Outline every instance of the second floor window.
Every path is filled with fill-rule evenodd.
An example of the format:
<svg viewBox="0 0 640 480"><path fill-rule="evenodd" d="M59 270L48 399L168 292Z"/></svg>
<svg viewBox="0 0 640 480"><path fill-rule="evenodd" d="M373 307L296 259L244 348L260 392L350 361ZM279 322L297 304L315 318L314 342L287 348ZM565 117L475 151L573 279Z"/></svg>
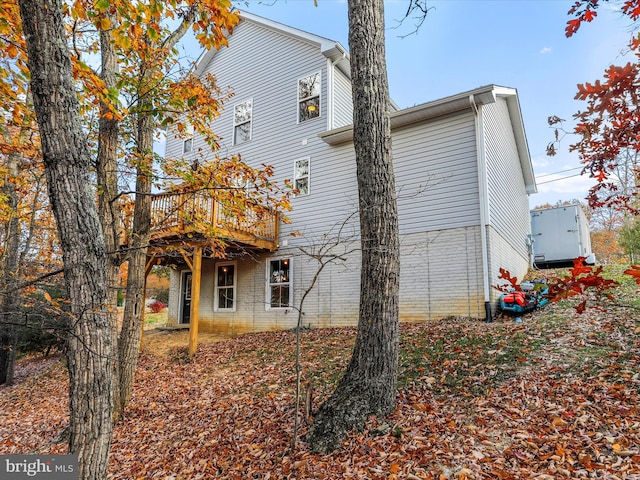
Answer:
<svg viewBox="0 0 640 480"><path fill-rule="evenodd" d="M295 188L298 192L297 195L305 195L309 194L310 166L310 158L304 158L306 159L296 160L295 163L294 170Z"/></svg>
<svg viewBox="0 0 640 480"><path fill-rule="evenodd" d="M188 134L184 137L183 142L183 154L186 154L192 152L193 148L193 143L194 129L192 125L189 125L186 129L186 133Z"/></svg>
<svg viewBox="0 0 640 480"><path fill-rule="evenodd" d="M303 122L320 116L320 103L321 81L321 72L316 73L298 80L298 121Z"/></svg>
<svg viewBox="0 0 640 480"><path fill-rule="evenodd" d="M234 146L251 140L252 122L252 100L251 99L234 106Z"/></svg>

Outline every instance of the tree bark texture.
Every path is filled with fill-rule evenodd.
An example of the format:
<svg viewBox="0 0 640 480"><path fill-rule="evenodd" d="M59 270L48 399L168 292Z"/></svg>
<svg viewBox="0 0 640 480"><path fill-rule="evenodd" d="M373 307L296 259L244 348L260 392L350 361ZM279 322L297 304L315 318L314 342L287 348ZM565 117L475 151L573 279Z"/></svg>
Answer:
<svg viewBox="0 0 640 480"><path fill-rule="evenodd" d="M121 263L120 244L120 207L117 176L118 172L118 149L119 123L115 115L110 115L110 107L103 102L100 107L101 116L99 120L98 147L96 166L96 174L98 190L98 211L104 234L107 255L106 274L108 303L113 313L117 311L119 268ZM101 77L107 89L115 89L117 85L118 62L115 47L110 30L100 30L101 63ZM114 347L113 366L113 388L114 408L113 418L116 423L121 415L119 397L119 365L117 352ZM117 346L118 334L117 315L112 315L112 344ZM107 10L105 14L110 21L110 25L114 25L117 21L116 15Z"/></svg>
<svg viewBox="0 0 640 480"><path fill-rule="evenodd" d="M119 395L116 399L116 411L122 411L129 403L141 341L142 323L142 314L145 307L145 290L147 254L150 237L151 213L151 197L153 165L153 136L155 125L153 109L151 81L148 72L155 65L143 63L139 67L140 75L136 129L136 152L137 156L136 179L136 194L134 206L134 215L128 260L128 272L125 309L123 317L123 323L118 342L119 370ZM195 3L185 14L180 25L163 41L163 48L169 51L182 39L192 24L199 6Z"/></svg>
<svg viewBox="0 0 640 480"><path fill-rule="evenodd" d="M128 263L128 273L126 293L126 300L123 318L123 323L118 342L119 370L119 397L116 401L116 410L122 411L129 403L140 347L142 327L142 314L145 307L144 289L146 277L147 252L150 236L151 214L152 159L154 119L151 113L144 112L139 114L136 137L138 160L133 222Z"/></svg>
<svg viewBox="0 0 640 480"><path fill-rule="evenodd" d="M2 283L3 289L0 300L0 384L12 385L13 381L16 350L16 325L18 317L19 297L15 289L19 281L18 277L20 236L19 220L17 211L18 201L14 184L7 178L4 183L3 193L6 197L11 214L5 226L4 243L4 250L1 260ZM18 156L14 154L8 154L8 176L18 177Z"/></svg>
<svg viewBox="0 0 640 480"><path fill-rule="evenodd" d="M69 451L79 455L79 478L101 480L106 478L112 426L112 353L110 313L108 308L105 272L106 258L104 239L89 178L91 160L86 139L81 127L79 109L63 23L60 0L20 0L19 4L27 46L34 104L39 127L50 201L55 216L63 254L65 282L71 305L67 351L70 387L70 428Z"/></svg>
<svg viewBox="0 0 640 480"><path fill-rule="evenodd" d="M369 414L386 415L395 408L398 349L399 248L397 207L391 148L389 99L384 42L384 0L349 0L349 35L354 113L354 131L353 138L357 167L362 255L360 301L357 337L351 361L334 394L321 407L307 436L313 450L326 453L336 448L349 430L362 428Z"/></svg>

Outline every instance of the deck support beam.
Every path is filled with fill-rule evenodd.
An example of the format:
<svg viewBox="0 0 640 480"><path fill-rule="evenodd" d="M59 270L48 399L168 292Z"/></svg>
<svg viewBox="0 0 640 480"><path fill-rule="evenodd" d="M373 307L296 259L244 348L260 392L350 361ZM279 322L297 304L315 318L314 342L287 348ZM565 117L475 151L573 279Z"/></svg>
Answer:
<svg viewBox="0 0 640 480"><path fill-rule="evenodd" d="M202 246L198 246L194 248L192 261L188 263L192 272L192 297L190 309L190 327L189 346L188 350L189 356L193 356L197 352L198 336L199 306L200 300L201 273L202 257Z"/></svg>

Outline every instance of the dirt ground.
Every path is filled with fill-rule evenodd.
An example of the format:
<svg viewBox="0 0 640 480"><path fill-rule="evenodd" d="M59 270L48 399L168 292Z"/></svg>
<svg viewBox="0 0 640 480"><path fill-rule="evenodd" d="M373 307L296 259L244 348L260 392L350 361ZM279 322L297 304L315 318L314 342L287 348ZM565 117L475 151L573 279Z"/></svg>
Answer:
<svg viewBox="0 0 640 480"><path fill-rule="evenodd" d="M183 329L167 330L161 329L153 329L149 330L145 330L142 341L141 350L144 353L150 353L156 355L166 355L171 349L183 347L187 348L189 344L189 329ZM198 333L198 344L212 343L233 337L218 334L204 333Z"/></svg>

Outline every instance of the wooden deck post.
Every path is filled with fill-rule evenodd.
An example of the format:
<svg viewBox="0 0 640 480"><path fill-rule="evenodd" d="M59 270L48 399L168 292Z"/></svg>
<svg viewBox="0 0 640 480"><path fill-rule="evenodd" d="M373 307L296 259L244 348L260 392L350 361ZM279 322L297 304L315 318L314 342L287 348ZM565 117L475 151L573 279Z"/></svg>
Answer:
<svg viewBox="0 0 640 480"><path fill-rule="evenodd" d="M189 347L188 352L190 356L194 355L197 351L198 333L199 304L200 300L201 271L202 257L202 246L196 246L193 253L192 272L192 292L190 311L190 330Z"/></svg>

